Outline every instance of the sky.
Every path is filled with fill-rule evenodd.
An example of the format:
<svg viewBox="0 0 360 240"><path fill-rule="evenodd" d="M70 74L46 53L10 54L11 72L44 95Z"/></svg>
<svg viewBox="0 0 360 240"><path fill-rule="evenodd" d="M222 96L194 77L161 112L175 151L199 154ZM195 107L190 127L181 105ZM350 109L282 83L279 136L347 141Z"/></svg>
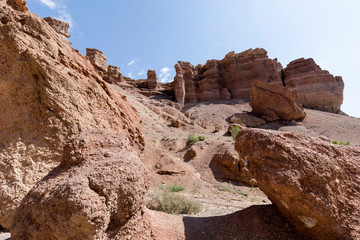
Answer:
<svg viewBox="0 0 360 240"><path fill-rule="evenodd" d="M241 52L251 48L261 47L266 49L270 58L277 58L284 67L291 61L301 57L314 59L320 67L337 76L342 76L345 83L343 111L352 116L360 117L360 0L304 0L300 1L290 0L154 0L109 0L105 1L91 0L28 0L28 6L31 11L42 17L52 16L70 23L71 42L74 48L85 54L86 48L96 48L104 52L110 65L119 66L123 75L136 79L144 79L148 69L155 69L161 82L172 81L175 74L174 65L179 61L189 61L194 65L203 64L210 59L222 59L229 51Z"/></svg>

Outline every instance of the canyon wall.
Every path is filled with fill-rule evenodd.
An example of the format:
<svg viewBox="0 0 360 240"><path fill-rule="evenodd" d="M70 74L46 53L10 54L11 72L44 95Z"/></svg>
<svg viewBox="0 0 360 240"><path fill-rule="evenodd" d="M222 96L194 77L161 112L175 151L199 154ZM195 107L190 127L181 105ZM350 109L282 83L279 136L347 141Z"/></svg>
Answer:
<svg viewBox="0 0 360 240"><path fill-rule="evenodd" d="M236 54L233 52L228 53L223 60L208 60L205 65L198 65L194 67L191 63L179 61L175 66L176 74L173 84L176 99L180 104L219 100L240 99L249 100L251 83L256 80L263 82L276 83L297 89L299 94L297 102L304 107L337 113L340 109L343 99L343 94L344 84L341 77L335 77L327 71L323 70L317 65L313 59L298 59L292 62L284 69L277 59L270 59L267 55L266 50L260 48L252 49Z"/></svg>

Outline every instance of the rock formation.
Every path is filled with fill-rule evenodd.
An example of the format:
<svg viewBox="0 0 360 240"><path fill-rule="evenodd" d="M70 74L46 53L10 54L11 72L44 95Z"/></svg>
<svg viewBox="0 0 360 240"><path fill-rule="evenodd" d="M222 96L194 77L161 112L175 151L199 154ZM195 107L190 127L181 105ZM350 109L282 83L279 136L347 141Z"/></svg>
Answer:
<svg viewBox="0 0 360 240"><path fill-rule="evenodd" d="M128 139L116 133L103 131L84 132L70 140L65 146L61 164L35 185L22 202L16 213L11 231L13 240L28 239L131 239L150 239L148 235L147 226L142 217L143 213L144 197L148 189L149 177L148 171L131 146Z"/></svg>
<svg viewBox="0 0 360 240"><path fill-rule="evenodd" d="M248 161L248 168L261 189L278 208L282 215L300 232L313 239L360 239L360 164L359 160L360 154L360 148L334 145L320 139L301 134L279 132L255 129L243 129L237 136L235 146L241 157Z"/></svg>
<svg viewBox="0 0 360 240"><path fill-rule="evenodd" d="M298 90L298 102L301 103L304 107L336 113L340 111L340 107L343 100L343 94L344 84L341 77L335 77L325 70L323 70L316 64L312 58L307 59L301 58L289 63L283 71L284 82L285 86L293 87Z"/></svg>
<svg viewBox="0 0 360 240"><path fill-rule="evenodd" d="M122 81L122 75L120 71L120 67L109 65L108 68L107 72L104 76L104 80L110 83L117 83Z"/></svg>
<svg viewBox="0 0 360 240"><path fill-rule="evenodd" d="M7 2L10 6L14 8L15 10L24 12L28 10L27 5L26 7L27 1L28 0L8 0Z"/></svg>
<svg viewBox="0 0 360 240"><path fill-rule="evenodd" d="M70 24L54 18L50 17L43 18L51 27L55 29L55 31L61 35L62 35L67 38L71 37L70 36L69 32L68 34L68 29L70 28Z"/></svg>
<svg viewBox="0 0 360 240"><path fill-rule="evenodd" d="M288 87L292 87L298 90L298 103L302 104L304 107L337 113L342 105L344 84L341 77L335 77L327 71L323 70L315 63L313 59L298 59L289 63L287 67L283 69L281 64L275 59L269 59L265 50L257 48L248 50L237 54L233 52L228 53L223 60L210 60L204 65L198 65L195 67L188 62L179 61L175 66L176 74L173 84L176 99L180 104L207 101L237 99L243 99L248 100L250 96L250 85L254 80L258 80L262 82L276 83Z"/></svg>
<svg viewBox="0 0 360 240"><path fill-rule="evenodd" d="M107 60L105 54L102 52L100 50L87 48L86 51L86 55L89 59L92 64L99 70L105 73L108 69Z"/></svg>
<svg viewBox="0 0 360 240"><path fill-rule="evenodd" d="M155 70L148 70L147 75L147 87L150 89L155 89L157 86L158 78Z"/></svg>
<svg viewBox="0 0 360 240"><path fill-rule="evenodd" d="M259 81L254 81L251 86L250 95L250 101L249 103L253 110L252 112L260 117L266 121L271 121L284 120L288 121L293 120L302 120L306 116L305 112L301 106L296 103L297 97L297 90L289 87L284 87L276 83L267 83Z"/></svg>
<svg viewBox="0 0 360 240"><path fill-rule="evenodd" d="M250 49L244 52L237 54L231 52L225 56L224 60L209 60L204 66L200 65L195 67L187 62L179 62L175 65L176 73L174 80L174 88L176 99L179 103L198 102L232 98L241 99L249 99L250 95L250 85L253 80L258 80L266 82L273 82L282 83L281 76L282 65L275 60L269 59L265 50L257 48L257 49Z"/></svg>
<svg viewBox="0 0 360 240"><path fill-rule="evenodd" d="M212 157L209 167L211 168L213 173L216 178L221 180L242 182L247 184L251 186L257 186L256 180L252 177L248 169L244 160L239 158L238 154L235 150L232 145L221 144L216 147L216 152Z"/></svg>
<svg viewBox="0 0 360 240"><path fill-rule="evenodd" d="M24 6L14 5L17 1L0 0L0 53L1 57L0 68L1 79L0 84L0 191L0 226L9 229L14 211L22 199L31 188L52 169L59 164L64 143L69 136L88 129L105 129L112 130L127 137L134 148L139 151L143 150L144 140L140 130L140 119L137 113L124 98L107 86L88 59L74 50L66 39L58 34L54 29L41 18L30 12L22 12L17 10L27 8Z"/></svg>

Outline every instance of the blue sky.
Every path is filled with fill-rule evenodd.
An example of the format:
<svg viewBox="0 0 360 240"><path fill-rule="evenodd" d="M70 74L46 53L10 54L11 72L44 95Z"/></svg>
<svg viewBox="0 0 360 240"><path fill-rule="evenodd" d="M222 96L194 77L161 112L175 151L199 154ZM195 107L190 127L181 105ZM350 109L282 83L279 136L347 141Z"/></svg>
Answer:
<svg viewBox="0 0 360 240"><path fill-rule="evenodd" d="M109 64L119 66L123 74L137 79L146 78L147 69L155 69L161 81L171 81L175 73L173 66L180 60L190 62L195 65L199 63L203 64L209 59L221 59L230 51L240 52L252 48L261 47L267 49L269 57L278 59L284 67L292 60L302 57L307 58L311 57L324 69L328 70L331 74L342 76L345 84L343 111L353 116L360 117L360 28L360 1L356 0L305 0L301 1L287 0L185 0L178 1L170 0L109 0L105 1L91 0L28 0L29 9L42 17L52 16L71 23L71 41L76 49L85 55L85 48L97 48L106 54Z"/></svg>

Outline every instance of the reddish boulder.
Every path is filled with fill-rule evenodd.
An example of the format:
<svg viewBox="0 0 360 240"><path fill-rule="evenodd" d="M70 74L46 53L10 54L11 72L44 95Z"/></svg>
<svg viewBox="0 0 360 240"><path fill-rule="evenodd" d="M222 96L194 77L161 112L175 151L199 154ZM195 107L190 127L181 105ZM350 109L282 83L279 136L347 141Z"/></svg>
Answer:
<svg viewBox="0 0 360 240"><path fill-rule="evenodd" d="M304 109L300 105L296 103L297 97L297 90L289 87L284 87L276 83L267 83L259 81L254 81L251 86L250 97L250 103L249 103L252 108L252 113L256 114L266 121L271 121L284 120L288 121L295 120L302 120L306 116Z"/></svg>
<svg viewBox="0 0 360 240"><path fill-rule="evenodd" d="M130 145L128 139L114 132L94 131L96 132L85 132L71 139L65 146L61 164L35 185L22 202L16 213L11 230L11 240L27 239L151 239L147 224L143 219L144 198L148 188L149 176L148 171L134 150Z"/></svg>
<svg viewBox="0 0 360 240"><path fill-rule="evenodd" d="M106 72L108 69L107 60L105 54L102 52L100 50L87 48L86 51L86 55L89 59L92 64L99 70L103 72Z"/></svg>
<svg viewBox="0 0 360 240"><path fill-rule="evenodd" d="M341 239L360 239L360 160L360 148L334 145L320 139L297 133L285 133L266 130L252 129L243 129L237 136L235 146L241 158L246 159L250 172L257 182L260 188L277 207L282 215L301 233L313 239L326 239L330 240Z"/></svg>
<svg viewBox="0 0 360 240"><path fill-rule="evenodd" d="M296 88L298 91L298 103L302 104L304 107L336 113L340 111L340 107L343 101L343 95L344 83L341 77L335 77L325 70L322 70L315 62L312 58L307 59L301 58L289 63L283 71L284 82L285 86Z"/></svg>

